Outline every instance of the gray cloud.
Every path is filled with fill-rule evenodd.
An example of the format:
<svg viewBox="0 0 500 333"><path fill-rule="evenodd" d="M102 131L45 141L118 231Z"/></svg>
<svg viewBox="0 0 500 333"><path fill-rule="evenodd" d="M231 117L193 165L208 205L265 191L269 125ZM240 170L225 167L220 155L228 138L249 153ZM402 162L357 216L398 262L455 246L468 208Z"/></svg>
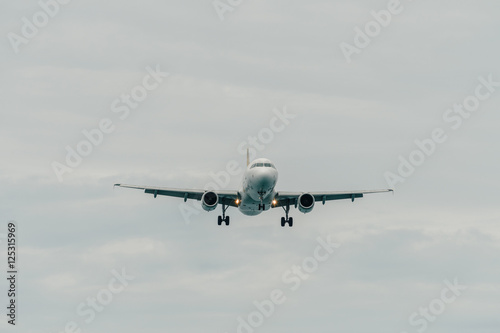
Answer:
<svg viewBox="0 0 500 333"><path fill-rule="evenodd" d="M429 332L496 332L499 323L494 309L498 298L498 242L500 234L496 188L498 157L498 91L455 132L442 119L444 111L474 92L478 77L490 74L499 81L497 33L499 22L496 2L469 3L462 1L401 1L406 8L348 65L338 45L342 42L353 42L355 26L363 27L371 18L370 11L386 8L386 1L315 1L243 2L221 22L210 1L163 2L70 2L15 55L6 36L10 32L20 33L23 15L29 18L40 8L37 3L7 5L2 12L1 112L0 119L0 234L11 218L19 222L20 269L19 328L21 332L60 332L68 321L75 321L83 331L235 332L238 316L246 316L277 287L286 291L287 301L259 328L258 332L335 331L416 332L407 317L440 295L444 280L457 278L469 289L429 326ZM208 174L222 170L230 159L245 164L245 157L236 150L239 144L268 125L274 110L285 107L298 117L259 154L273 159L280 172L280 190L337 190L387 187L383 174L398 168L398 155L406 156L415 149L414 140L428 137L434 127L444 127L450 137L405 183L399 184L395 195L374 195L352 202L337 202L317 206L308 216L294 211L295 226L291 229L279 227L280 210L249 219L232 209L229 229L216 226L217 212L199 214L186 225L178 208L181 200L151 197L138 191L111 188L117 182L164 186L200 188L212 180ZM67 146L75 147L84 137L81 130L96 128L102 118L110 118L116 127L60 184L50 165L54 161L64 162ZM311 255L318 236L330 235L343 246L293 293L282 280L282 273ZM76 312L77 306L106 286L114 270L124 268L137 278L88 324ZM122 121L111 109L112 102L141 82L148 66L157 66L172 74ZM238 188L240 179L233 178L229 187ZM0 245L0 257L5 259L5 247ZM2 320L1 330L13 330Z"/></svg>

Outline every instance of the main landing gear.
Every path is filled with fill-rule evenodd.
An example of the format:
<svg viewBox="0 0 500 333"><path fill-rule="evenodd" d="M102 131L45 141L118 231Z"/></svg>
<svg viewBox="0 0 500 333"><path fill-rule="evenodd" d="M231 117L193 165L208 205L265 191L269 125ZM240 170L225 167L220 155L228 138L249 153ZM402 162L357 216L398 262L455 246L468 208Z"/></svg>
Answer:
<svg viewBox="0 0 500 333"><path fill-rule="evenodd" d="M222 225L222 221L223 222L228 226L230 222L230 217L225 215L226 209L227 211L228 206L224 204L222 204L222 216L218 216L218 224L219 226Z"/></svg>
<svg viewBox="0 0 500 333"><path fill-rule="evenodd" d="M286 216L281 218L281 226L284 227L288 222L290 228L291 227L293 226L293 219L292 217L288 217L288 215L290 208L289 204L286 204L288 205L281 207L284 209Z"/></svg>

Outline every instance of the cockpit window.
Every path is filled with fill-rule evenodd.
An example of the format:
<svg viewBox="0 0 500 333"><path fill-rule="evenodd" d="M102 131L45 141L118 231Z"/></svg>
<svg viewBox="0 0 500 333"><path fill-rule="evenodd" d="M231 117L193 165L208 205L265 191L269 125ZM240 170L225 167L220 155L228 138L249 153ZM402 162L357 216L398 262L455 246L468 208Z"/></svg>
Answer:
<svg viewBox="0 0 500 333"><path fill-rule="evenodd" d="M275 166L271 163L255 163L249 168L253 169L251 168L260 167L270 167L275 169Z"/></svg>

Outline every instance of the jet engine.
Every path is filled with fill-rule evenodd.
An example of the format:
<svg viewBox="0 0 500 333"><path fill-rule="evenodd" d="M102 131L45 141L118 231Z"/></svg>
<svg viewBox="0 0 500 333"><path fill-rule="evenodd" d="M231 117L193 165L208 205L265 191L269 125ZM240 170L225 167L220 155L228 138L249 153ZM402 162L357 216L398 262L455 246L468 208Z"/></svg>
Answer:
<svg viewBox="0 0 500 333"><path fill-rule="evenodd" d="M305 194L300 195L298 199L298 207L299 211L303 213L307 213L311 212L314 206L315 202L314 196L308 193L303 193Z"/></svg>
<svg viewBox="0 0 500 333"><path fill-rule="evenodd" d="M217 208L218 202L218 195L214 192L209 191L204 193L201 199L202 204L201 202L202 208L206 211L212 211Z"/></svg>

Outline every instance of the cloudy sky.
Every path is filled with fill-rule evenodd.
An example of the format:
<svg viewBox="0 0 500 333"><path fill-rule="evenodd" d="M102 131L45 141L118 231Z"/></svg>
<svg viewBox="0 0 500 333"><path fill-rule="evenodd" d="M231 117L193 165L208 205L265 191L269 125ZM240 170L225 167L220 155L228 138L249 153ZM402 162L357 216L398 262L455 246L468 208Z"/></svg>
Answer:
<svg viewBox="0 0 500 333"><path fill-rule="evenodd" d="M498 158L500 91L499 49L500 9L497 1L405 0L398 2L357 0L265 1L91 1L2 2L1 20L0 139L0 258L5 275L7 222L16 220L19 264L16 326L9 325L5 315L0 323L1 332L297 332L498 332L500 288L500 212L498 208ZM307 216L293 209L294 228L281 228L279 209L249 218L230 207L231 225L220 227L216 222L221 210L201 212L198 202L184 205L180 199L145 195L139 191L112 187L116 183L195 188L223 180L230 160L245 167L244 147L258 146L258 156L271 158L280 172L278 190L303 191L395 188L395 194L374 194L359 200L318 204ZM8 303L6 279L1 279L0 288L2 314ZM231 176L225 188L238 190L242 173ZM317 260L318 246L327 241L337 244L333 252L320 247L323 261Z"/></svg>

